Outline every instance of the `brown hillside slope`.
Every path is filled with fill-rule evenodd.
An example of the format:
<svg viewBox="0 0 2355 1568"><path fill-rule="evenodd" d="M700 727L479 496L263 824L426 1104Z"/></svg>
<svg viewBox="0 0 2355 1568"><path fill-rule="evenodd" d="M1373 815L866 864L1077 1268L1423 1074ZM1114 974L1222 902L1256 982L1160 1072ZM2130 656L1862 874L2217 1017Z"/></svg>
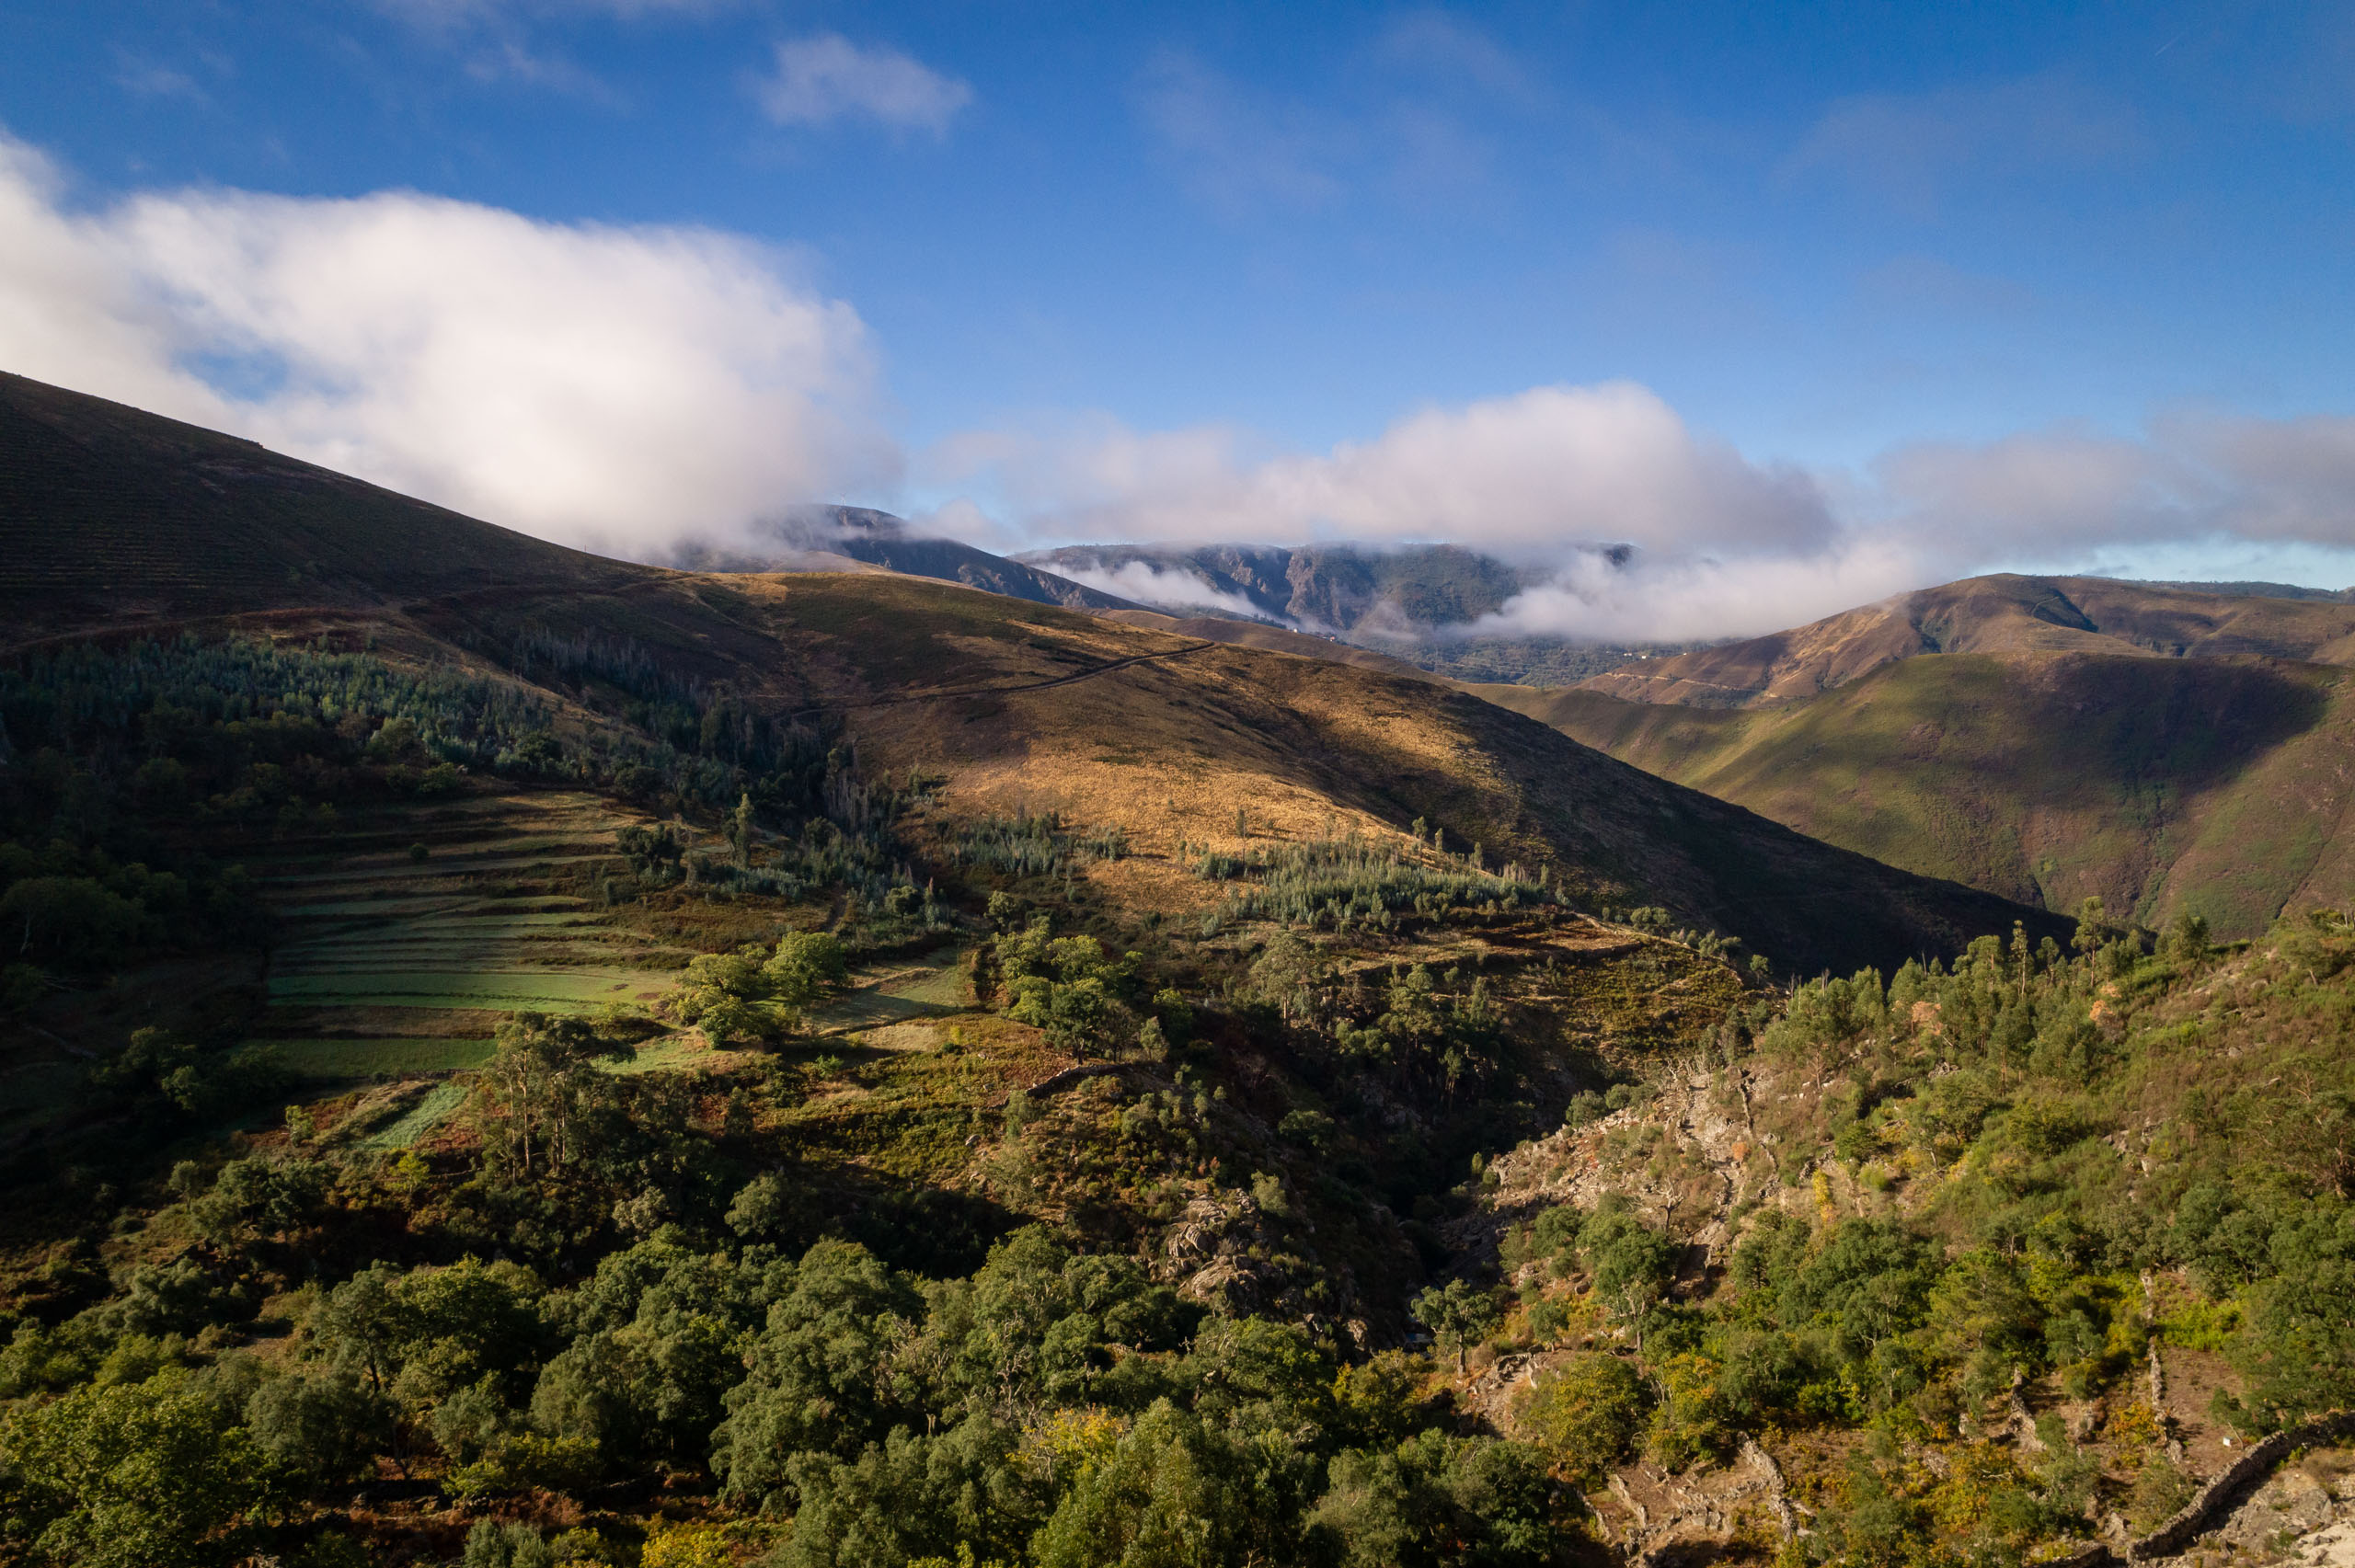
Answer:
<svg viewBox="0 0 2355 1568"><path fill-rule="evenodd" d="M1187 908L1212 901L1179 865L1178 842L1233 840L1238 808L1253 839L1312 837L1331 828L1397 835L1419 817L1498 862L1545 865L1598 901L1658 903L1805 970L1945 951L2025 916L2040 931L2058 924L1988 895L1894 870L1604 757L1539 724L1430 683L1295 656L1223 645L909 578L841 575L704 576L626 566L569 553L109 404L17 383L0 453L0 606L11 627L55 635L213 617L214 625L298 635L359 628L411 657L498 662L526 635L628 639L649 657L760 704L843 728L873 771L915 767L946 776L953 812L1060 807L1088 827L1124 826L1143 853L1112 867L1133 896Z"/></svg>
<svg viewBox="0 0 2355 1568"><path fill-rule="evenodd" d="M1444 681L1407 662L1378 651L1257 622L1246 622L1214 616L1178 616L1149 610L1132 609L1098 612L1103 617L1136 626L1163 630L1192 639L1212 641L1320 658L1406 678L1445 684Z"/></svg>
<svg viewBox="0 0 2355 1568"><path fill-rule="evenodd" d="M1652 772L1748 807L1796 829L1905 867L2062 910L2098 894L2112 911L2157 926L2185 910L2205 916L2221 935L2252 935L2282 910L2355 901L2355 675L2342 668L2246 656L2176 659L2100 653L2031 652L1904 658L1810 700L1733 709L1632 703L1595 691L1480 688L1483 694Z"/></svg>
<svg viewBox="0 0 2355 1568"><path fill-rule="evenodd" d="M1581 683L1585 689L1634 702L1728 708L1805 698L1843 685L1895 660L1934 653L2081 652L2179 658L2249 653L2327 665L2355 663L2355 606L2336 601L2223 596L2104 578L2026 577L2006 574L1965 579L1846 612L1798 628L1614 670Z"/></svg>
<svg viewBox="0 0 2355 1568"><path fill-rule="evenodd" d="M292 605L352 608L466 591L488 582L573 589L616 585L636 569L528 537L268 451L255 443L0 372L0 608L6 611L4 646L98 624L119 625Z"/></svg>
<svg viewBox="0 0 2355 1568"><path fill-rule="evenodd" d="M1743 810L1616 762L1543 726L1419 678L1392 677L1320 659L1217 644L908 578L799 574L718 578L653 573L630 593L523 593L495 602L482 596L419 608L401 618L444 643L505 647L524 626L544 626L563 635L621 630L661 657L697 661L753 697L845 728L870 767L894 776L911 767L948 778L947 807L956 815L1054 809L1088 827L1122 826L1139 853L1108 870L1128 900L1184 910L1208 906L1213 891L1180 870L1179 841L1235 849L1238 809L1255 845L1349 830L1396 836L1419 817L1441 828L1455 848L1479 842L1491 864L1545 864L1602 902L1653 901L1802 969L1889 962L1912 952L1946 951L2024 916L2018 906L1822 845Z"/></svg>

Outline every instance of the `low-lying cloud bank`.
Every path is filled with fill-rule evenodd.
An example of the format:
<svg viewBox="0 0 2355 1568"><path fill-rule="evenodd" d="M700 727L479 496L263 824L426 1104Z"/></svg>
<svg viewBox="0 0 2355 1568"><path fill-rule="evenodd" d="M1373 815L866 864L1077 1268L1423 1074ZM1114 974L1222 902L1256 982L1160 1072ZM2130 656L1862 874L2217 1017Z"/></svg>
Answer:
<svg viewBox="0 0 2355 1568"><path fill-rule="evenodd" d="M1246 457L1235 433L1207 429L1142 435L1114 427L962 439L929 455L936 477L981 484L1000 496L1028 534L1078 540L1454 542L1555 574L1471 629L1480 634L1680 640L1775 630L1922 586L1992 570L2183 573L2202 558L2239 578L2355 570L2355 418L2332 415L2276 421L2213 415L2165 417L2131 438L2069 429L2027 433L1983 444L1917 443L1889 452L1865 473L1818 473L1754 461L1693 429L1647 388L1617 382L1591 387L1551 387L1404 418L1376 439L1323 454ZM1624 564L1599 555L1602 543L1635 546ZM1150 600L1143 579L1121 591Z"/></svg>
<svg viewBox="0 0 2355 1568"><path fill-rule="evenodd" d="M2064 428L1978 444L1919 443L1890 452L1863 472L1819 472L1748 457L1633 383L1546 387L1405 417L1373 438L1315 453L1263 451L1229 428L1138 433L1104 418L953 438L906 462L885 423L874 345L854 307L811 289L783 251L697 228L558 223L410 192L311 200L212 189L153 191L84 210L39 152L0 135L0 367L222 429L534 534L641 560L754 542L798 500L890 498L910 465L941 504L924 521L988 548L1071 542L1455 542L1546 575L1474 630L1502 635L1679 639L1756 634L1975 571L2089 569L2164 576L2355 574L2355 418L2171 415L2130 436ZM1236 610L1211 583L1135 565L1096 585L1132 600ZM1635 547L1623 566L1595 553L1611 543Z"/></svg>
<svg viewBox="0 0 2355 1568"><path fill-rule="evenodd" d="M316 201L213 189L146 193L91 212L68 208L55 173L33 149L0 140L0 368L217 428L520 530L586 548L651 559L689 540L732 536L784 499L890 482L899 456L872 412L877 388L871 345L856 312L795 281L787 257L741 238L698 229L545 223L488 207L402 192Z"/></svg>

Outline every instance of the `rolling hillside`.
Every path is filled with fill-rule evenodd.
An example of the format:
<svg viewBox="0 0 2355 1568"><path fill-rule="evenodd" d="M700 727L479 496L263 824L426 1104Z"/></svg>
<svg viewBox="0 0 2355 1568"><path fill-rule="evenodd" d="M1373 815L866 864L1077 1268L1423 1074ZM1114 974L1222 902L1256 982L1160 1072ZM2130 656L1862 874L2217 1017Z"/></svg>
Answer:
<svg viewBox="0 0 2355 1568"><path fill-rule="evenodd" d="M0 647L20 646L56 632L130 629L201 617L302 606L353 612L470 592L486 586L554 592L606 590L641 578L637 569L514 533L274 452L248 441L0 372L0 604L6 608Z"/></svg>
<svg viewBox="0 0 2355 1568"><path fill-rule="evenodd" d="M1180 842L1302 841L1338 827L1396 839L1419 817L1493 863L1541 868L1601 903L1658 905L1803 970L1897 961L2007 927L2020 911L1983 895L1899 873L1626 766L1491 705L1415 680L1121 624L1049 606L887 576L685 575L564 552L215 435L15 379L0 386L0 547L12 564L0 582L0 610L20 633L103 632L238 614L281 635L359 635L413 657L496 668L534 639L581 645L615 638L685 679L725 681L749 707L838 727L879 769L937 771L951 812L1054 808L1094 829L1120 827L1176 885Z"/></svg>
<svg viewBox="0 0 2355 1568"><path fill-rule="evenodd" d="M2283 598L2098 578L2034 578L2005 574L1967 579L1901 596L1790 630L1620 668L1580 683L1588 689L1634 702L1730 708L1805 698L1854 681L1890 662L1925 654L2046 652L2111 653L2175 658L2246 654L2331 664L2355 663L2355 606L2333 597Z"/></svg>
<svg viewBox="0 0 2355 1568"><path fill-rule="evenodd" d="M2355 896L2355 849L2342 823L2355 761L2347 660L2355 612L2338 600L2242 596L2097 580L1993 578L1949 585L1786 633L1614 673L1567 690L1480 687L1482 694L1637 765L1876 858L2060 910L2098 895L2112 912L2157 926L2186 911L2205 917L2221 934L2254 935L2284 909L2342 905Z"/></svg>

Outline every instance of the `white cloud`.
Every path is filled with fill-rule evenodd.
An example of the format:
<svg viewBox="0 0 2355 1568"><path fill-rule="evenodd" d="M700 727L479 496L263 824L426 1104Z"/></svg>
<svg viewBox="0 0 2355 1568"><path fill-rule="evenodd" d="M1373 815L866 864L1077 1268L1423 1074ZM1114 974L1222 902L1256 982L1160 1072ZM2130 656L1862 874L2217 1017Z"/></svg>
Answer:
<svg viewBox="0 0 2355 1568"><path fill-rule="evenodd" d="M1189 56L1169 52L1154 61L1140 82L1137 101L1141 118L1195 195L1232 216L1264 207L1311 211L1338 200L1345 188L1339 167L1354 153L1358 138L1341 121L1301 105L1261 100Z"/></svg>
<svg viewBox="0 0 2355 1568"><path fill-rule="evenodd" d="M189 73L144 60L124 57L112 76L117 86L136 98L178 99L201 107L210 106L210 97Z"/></svg>
<svg viewBox="0 0 2355 1568"><path fill-rule="evenodd" d="M92 213L68 212L43 160L19 144L0 143L0 367L250 436L272 446L540 536L621 554L659 556L683 539L732 535L787 503L890 478L897 456L869 414L875 377L866 330L855 311L795 281L783 256L738 237L695 229L549 224L495 209L406 192L315 201L217 190L149 192Z"/></svg>
<svg viewBox="0 0 2355 1568"><path fill-rule="evenodd" d="M1825 476L1841 524L1836 532L1797 548L1738 554L1716 548L1641 553L1619 572L1576 561L1551 585L1517 598L1477 632L1676 639L1752 635L1798 624L1913 589L1997 570L2182 578L2269 579L2338 586L2355 578L2355 418L2326 416L2277 421L2205 415L2164 418L2131 438L2068 428L2016 434L1982 444L1915 443L1884 454L1865 476Z"/></svg>
<svg viewBox="0 0 2355 1568"><path fill-rule="evenodd" d="M628 106L628 95L541 40L543 34L588 16L627 24L660 16L699 17L734 7L738 0L373 0L374 8L458 54L466 75L479 83L512 82L569 95L615 110Z"/></svg>
<svg viewBox="0 0 2355 1568"><path fill-rule="evenodd" d="M1401 419L1371 442L1340 444L1328 452L1248 458L1240 434L1212 428L1143 435L1106 422L1060 431L969 438L936 452L933 462L950 475L982 475L1028 514L1033 532L1071 538L1448 540L1523 555L1543 555L1599 540L1679 550L1704 545L1743 552L1805 548L1836 531L1817 486L1797 469L1752 464L1725 443L1694 433L1653 393L1627 382L1585 387L1542 387L1453 409L1428 409Z"/></svg>
<svg viewBox="0 0 2355 1568"><path fill-rule="evenodd" d="M1040 541L1454 542L1554 573L1474 629L1483 634L1681 639L1750 635L1786 627L1918 587L1994 569L2196 577L2203 557L2227 576L2355 577L2355 418L2323 415L2292 421L2178 414L2131 436L2061 427L1977 444L1919 442L1890 451L1862 474L1759 463L1695 430L1647 388L1620 383L1547 388L1404 418L1375 439L1315 454L1258 452L1240 431L1214 427L1141 433L1104 419L960 438L926 454L933 478L988 493L1014 531ZM1149 602L1182 601L1185 583L1098 584ZM1621 566L1585 546L1634 544Z"/></svg>
<svg viewBox="0 0 2355 1568"><path fill-rule="evenodd" d="M821 34L776 45L775 74L760 82L756 95L764 112L778 124L817 126L845 119L866 119L894 129L928 131L942 136L956 115L974 98L968 84L935 71L902 52L882 46L862 47L837 34Z"/></svg>
<svg viewBox="0 0 2355 1568"><path fill-rule="evenodd" d="M1441 10L1421 10L1398 17L1383 32L1375 51L1385 63L1405 72L1494 97L1527 102L1540 96L1529 74L1514 56L1473 25Z"/></svg>
<svg viewBox="0 0 2355 1568"><path fill-rule="evenodd" d="M1253 620L1266 620L1264 612L1243 595L1222 591L1198 574L1180 569L1157 567L1150 563L1132 560L1115 569L1050 563L1047 568L1084 586L1141 603L1173 611L1212 610Z"/></svg>
<svg viewBox="0 0 2355 1568"><path fill-rule="evenodd" d="M2295 544L2331 550L2355 550L2355 417L2325 414L2281 420L2197 412L2162 417L2138 436L2116 436L2073 429L2022 433L1982 444L1922 443L1897 449L1876 463L1879 525L1923 537L1959 556L2047 559L2075 553L2205 541Z"/></svg>
<svg viewBox="0 0 2355 1568"><path fill-rule="evenodd" d="M1552 582L1516 596L1496 612L1464 629L1467 635L1552 636L1597 641L1689 641L1751 635L1788 627L1927 584L1923 559L1902 538L1867 536L1846 539L1820 551L1731 559L1715 555L1636 556L1621 567L1593 555L1572 557Z"/></svg>

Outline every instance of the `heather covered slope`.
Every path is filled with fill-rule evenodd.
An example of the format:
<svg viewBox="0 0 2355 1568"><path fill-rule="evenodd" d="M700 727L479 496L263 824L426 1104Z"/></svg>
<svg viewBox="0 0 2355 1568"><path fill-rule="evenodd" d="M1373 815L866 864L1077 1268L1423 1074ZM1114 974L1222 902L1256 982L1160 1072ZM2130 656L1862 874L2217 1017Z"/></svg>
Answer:
<svg viewBox="0 0 2355 1568"><path fill-rule="evenodd" d="M1482 688L1483 693L1633 763L1878 859L2054 909L2073 909L2088 895L2155 928L2185 911L2205 917L2221 934L2253 935L2282 910L2343 906L2355 896L2355 844L2345 818L2355 765L2355 684L2339 667L2245 656L2176 659L2108 653L2035 653L1907 658L1810 700L1736 710L1629 702L1597 691Z"/></svg>
<svg viewBox="0 0 2355 1568"><path fill-rule="evenodd" d="M1630 701L1702 707L1731 707L1806 698L1852 681L1890 662L1926 654L2046 652L2107 653L2173 658L2249 654L2325 664L2355 663L2355 607L2334 598L2306 600L2218 593L2103 578L2031 578L2006 574L1967 579L1859 608L1797 628L1613 670L1580 683L1586 689Z"/></svg>

